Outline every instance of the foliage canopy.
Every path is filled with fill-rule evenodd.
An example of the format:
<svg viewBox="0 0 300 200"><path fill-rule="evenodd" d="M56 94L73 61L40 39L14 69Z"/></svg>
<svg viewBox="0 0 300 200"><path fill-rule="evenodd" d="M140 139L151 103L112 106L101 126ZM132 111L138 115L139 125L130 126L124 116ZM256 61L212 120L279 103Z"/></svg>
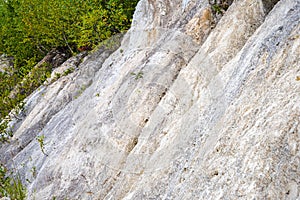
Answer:
<svg viewBox="0 0 300 200"><path fill-rule="evenodd" d="M129 28L133 12L138 0L50 0L46 1L36 0L0 0L0 36L2 39L0 42L0 52L5 53L21 60L27 60L35 55L39 58L49 52L51 48L59 46L69 46L75 53L78 47L88 45L93 46L115 34L123 31Z"/></svg>

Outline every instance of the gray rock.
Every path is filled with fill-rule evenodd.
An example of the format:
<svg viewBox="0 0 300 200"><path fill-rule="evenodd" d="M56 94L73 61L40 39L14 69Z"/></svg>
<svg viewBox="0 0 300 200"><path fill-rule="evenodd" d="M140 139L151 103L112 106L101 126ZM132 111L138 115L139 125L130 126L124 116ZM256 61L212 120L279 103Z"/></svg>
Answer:
<svg viewBox="0 0 300 200"><path fill-rule="evenodd" d="M10 144L1 145L1 161L16 168L27 188L29 199L122 199L300 199L300 193L300 103L300 70L299 66L300 48L300 0L269 1L255 0L234 1L216 22L208 1L184 0L141 0L137 7L131 28L124 37L117 51L101 48L85 58L72 73L42 87L26 99L26 117L15 125L15 133ZM44 144L45 155L35 137L45 135ZM67 69L66 64L74 62L70 59L61 69Z"/></svg>
<svg viewBox="0 0 300 200"><path fill-rule="evenodd" d="M13 57L10 57L4 54L0 55L0 71L1 73L5 73L12 74L13 70Z"/></svg>

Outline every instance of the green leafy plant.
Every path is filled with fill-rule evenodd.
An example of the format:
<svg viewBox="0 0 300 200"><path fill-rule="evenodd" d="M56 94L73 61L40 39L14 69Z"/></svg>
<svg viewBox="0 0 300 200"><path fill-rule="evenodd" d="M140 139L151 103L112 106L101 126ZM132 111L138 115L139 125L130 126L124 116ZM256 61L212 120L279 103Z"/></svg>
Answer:
<svg viewBox="0 0 300 200"><path fill-rule="evenodd" d="M3 119L0 124L0 142L2 143L9 142L9 138L12 137L13 134L11 130L8 129L8 123L10 122L10 118L5 118L7 119Z"/></svg>
<svg viewBox="0 0 300 200"><path fill-rule="evenodd" d="M60 78L61 76L61 74L59 73L55 73L55 75L54 79L56 80Z"/></svg>
<svg viewBox="0 0 300 200"><path fill-rule="evenodd" d="M19 174L17 172L17 175L15 177L12 173L8 173L7 169L4 165L0 164L0 198L3 197L8 197L12 200L22 200L26 198L26 189L23 185L20 178Z"/></svg>
<svg viewBox="0 0 300 200"><path fill-rule="evenodd" d="M9 140L13 135L13 133L11 129L8 125L11 121L12 120L10 116L8 114L4 119L3 117L1 122L0 120L0 143L10 142L9 141ZM11 111L11 115L15 118L19 120L21 120L17 115L21 112L25 111L24 105L26 104L22 101L20 103L16 105L13 111Z"/></svg>
<svg viewBox="0 0 300 200"><path fill-rule="evenodd" d="M40 146L40 148L42 152L44 155L48 156L45 152L45 148L44 150L45 146L45 145L44 141L45 137L44 135L39 135L41 136L37 136L36 139L38 142Z"/></svg>
<svg viewBox="0 0 300 200"><path fill-rule="evenodd" d="M1 21L0 26L3 30L0 33L1 39L3 35L5 40L0 43L1 51L13 56L21 59L20 61L26 60L34 55L42 56L49 52L53 47L62 46L68 47L71 52L76 52L77 48L94 46L115 34L128 29L131 23L132 15L138 0L91 0L87 1L77 0L72 1L62 0L47 0L49 1L33 0L29 1L25 0L11 1L13 0L0 0Z"/></svg>
<svg viewBox="0 0 300 200"><path fill-rule="evenodd" d="M136 78L134 79L137 80L141 78L143 78L143 72L141 71L137 73L132 72L131 75L132 75Z"/></svg>
<svg viewBox="0 0 300 200"><path fill-rule="evenodd" d="M36 167L34 165L31 169L31 171L33 178L36 178L37 174Z"/></svg>
<svg viewBox="0 0 300 200"><path fill-rule="evenodd" d="M74 68L72 67L70 68L69 68L63 72L63 76L66 76L71 73L74 72Z"/></svg>
<svg viewBox="0 0 300 200"><path fill-rule="evenodd" d="M219 14L223 14L223 12L221 6L217 4L216 4L212 5L213 12L214 11Z"/></svg>
<svg viewBox="0 0 300 200"><path fill-rule="evenodd" d="M233 0L212 0L212 1L210 0L211 7L214 14L218 14L223 15L227 9L228 9L231 4L232 4Z"/></svg>

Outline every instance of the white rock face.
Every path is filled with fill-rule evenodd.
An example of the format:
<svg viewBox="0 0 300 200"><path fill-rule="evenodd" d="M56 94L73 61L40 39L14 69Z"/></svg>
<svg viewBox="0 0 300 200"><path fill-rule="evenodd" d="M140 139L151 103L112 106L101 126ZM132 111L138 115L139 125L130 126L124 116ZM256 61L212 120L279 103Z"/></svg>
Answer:
<svg viewBox="0 0 300 200"><path fill-rule="evenodd" d="M3 144L0 150L2 163L16 167L27 187L29 199L147 199L300 199L300 26L300 0L267 1L255 0L234 1L218 22L214 11L208 1L184 0L140 0L135 13L132 27L124 37L118 50L101 48L85 58L73 72L34 92L28 99L23 119L14 122L15 133L10 144ZM45 135L44 145L46 156L42 151L35 137ZM63 69L75 62L76 57L64 64Z"/></svg>

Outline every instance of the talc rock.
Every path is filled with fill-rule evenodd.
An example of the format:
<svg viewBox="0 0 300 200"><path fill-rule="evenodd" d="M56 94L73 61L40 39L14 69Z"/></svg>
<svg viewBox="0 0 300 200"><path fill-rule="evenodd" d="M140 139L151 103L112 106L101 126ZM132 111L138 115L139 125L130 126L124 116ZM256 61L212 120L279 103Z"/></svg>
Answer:
<svg viewBox="0 0 300 200"><path fill-rule="evenodd" d="M9 144L0 147L1 161L18 171L28 191L27 199L227 199L300 199L300 82L298 78L300 74L300 0L267 1L257 0L234 1L220 16L216 16L211 2L191 0L141 0L137 6L131 29L125 35L118 49L102 47L87 56L72 73L40 88L27 98L23 119L14 121L14 136ZM36 139L40 134L45 136L45 151L48 156L44 155Z"/></svg>

